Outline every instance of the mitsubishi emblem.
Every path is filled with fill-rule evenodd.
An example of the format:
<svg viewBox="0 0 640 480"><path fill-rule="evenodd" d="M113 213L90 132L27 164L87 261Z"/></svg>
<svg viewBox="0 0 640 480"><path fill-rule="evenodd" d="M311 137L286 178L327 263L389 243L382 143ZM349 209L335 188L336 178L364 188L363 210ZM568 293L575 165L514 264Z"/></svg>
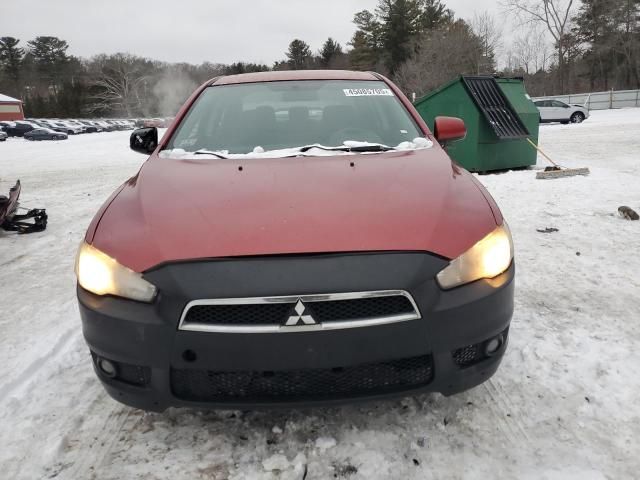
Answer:
<svg viewBox="0 0 640 480"><path fill-rule="evenodd" d="M285 325L288 326L294 326L299 325L300 321L302 321L304 325L316 325L317 323L311 315L304 315L306 307L300 298L298 301L294 309L297 315L290 316Z"/></svg>

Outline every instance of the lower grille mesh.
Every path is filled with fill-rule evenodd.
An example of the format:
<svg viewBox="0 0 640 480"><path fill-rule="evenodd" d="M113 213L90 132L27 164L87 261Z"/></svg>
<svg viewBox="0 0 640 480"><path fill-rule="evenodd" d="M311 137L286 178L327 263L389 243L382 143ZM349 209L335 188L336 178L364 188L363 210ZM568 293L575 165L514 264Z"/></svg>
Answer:
<svg viewBox="0 0 640 480"><path fill-rule="evenodd" d="M179 369L171 369L171 387L174 395L182 400L206 402L244 401L284 401L314 399L325 399L378 394L420 387L428 384L433 376L432 356L428 355L378 363L341 368L276 371L223 372L201 370Z"/></svg>
<svg viewBox="0 0 640 480"><path fill-rule="evenodd" d="M476 345L471 345L460 348L454 351L453 354L454 361L458 366L462 367L471 365L475 363L479 360L481 355L479 350L480 344L474 344Z"/></svg>

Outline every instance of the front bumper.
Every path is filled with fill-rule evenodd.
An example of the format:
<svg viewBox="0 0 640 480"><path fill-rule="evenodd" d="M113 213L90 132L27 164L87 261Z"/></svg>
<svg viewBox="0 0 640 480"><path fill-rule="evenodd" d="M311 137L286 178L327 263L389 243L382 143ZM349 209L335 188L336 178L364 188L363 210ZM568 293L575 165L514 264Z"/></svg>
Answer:
<svg viewBox="0 0 640 480"><path fill-rule="evenodd" d="M447 264L446 260L424 253L372 253L248 258L168 264L145 273L145 278L157 286L160 294L152 305L110 297L98 297L78 287L78 296L84 335L92 353L96 372L109 394L118 401L141 409L161 411L171 406L230 408L252 408L303 405L330 404L426 392L438 392L448 395L468 389L487 380L497 369L505 349L509 325L513 311L515 265L495 279L478 281L449 291L443 291L435 284L435 275ZM185 306L193 300L388 290L405 290L411 294L421 314L421 319L391 324L352 329L285 333L209 333L177 330ZM238 396L209 398L202 393L210 383L240 381L259 383L262 392L282 381L276 396ZM102 357L116 365L119 374L111 378L95 366ZM483 354L487 341L502 334L504 340L501 347L490 356ZM390 376L396 372L398 377L371 387L377 378Z"/></svg>

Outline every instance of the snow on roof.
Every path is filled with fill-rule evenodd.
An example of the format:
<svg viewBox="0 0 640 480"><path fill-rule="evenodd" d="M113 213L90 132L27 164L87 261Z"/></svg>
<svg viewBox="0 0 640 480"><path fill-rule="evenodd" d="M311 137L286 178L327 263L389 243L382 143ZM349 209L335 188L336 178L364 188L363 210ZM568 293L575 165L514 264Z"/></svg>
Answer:
<svg viewBox="0 0 640 480"><path fill-rule="evenodd" d="M6 95L0 94L0 102L7 102L22 103L22 101L8 96Z"/></svg>

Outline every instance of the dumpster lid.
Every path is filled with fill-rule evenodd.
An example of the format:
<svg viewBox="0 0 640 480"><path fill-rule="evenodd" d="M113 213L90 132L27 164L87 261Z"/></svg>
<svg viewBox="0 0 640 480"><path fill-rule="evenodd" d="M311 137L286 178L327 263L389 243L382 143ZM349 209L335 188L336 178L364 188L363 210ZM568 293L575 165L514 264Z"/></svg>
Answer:
<svg viewBox="0 0 640 480"><path fill-rule="evenodd" d="M464 85L468 92L494 132L499 139L516 139L528 137L529 133L522 121L511 105L494 78L489 76L463 76L462 79Z"/></svg>

